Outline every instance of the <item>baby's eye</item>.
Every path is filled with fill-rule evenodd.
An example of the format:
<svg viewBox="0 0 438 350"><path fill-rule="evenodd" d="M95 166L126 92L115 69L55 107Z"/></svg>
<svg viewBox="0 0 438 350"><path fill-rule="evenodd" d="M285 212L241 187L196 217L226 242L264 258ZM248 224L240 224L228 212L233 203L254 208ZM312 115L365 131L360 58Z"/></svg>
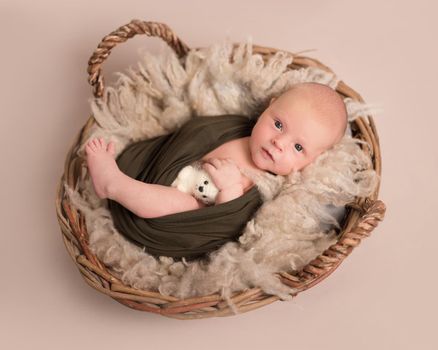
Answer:
<svg viewBox="0 0 438 350"><path fill-rule="evenodd" d="M295 144L295 149L300 152L304 149L303 148L300 144Z"/></svg>
<svg viewBox="0 0 438 350"><path fill-rule="evenodd" d="M280 121L276 120L275 119L275 123L274 123L276 128L278 129L282 129L282 123Z"/></svg>

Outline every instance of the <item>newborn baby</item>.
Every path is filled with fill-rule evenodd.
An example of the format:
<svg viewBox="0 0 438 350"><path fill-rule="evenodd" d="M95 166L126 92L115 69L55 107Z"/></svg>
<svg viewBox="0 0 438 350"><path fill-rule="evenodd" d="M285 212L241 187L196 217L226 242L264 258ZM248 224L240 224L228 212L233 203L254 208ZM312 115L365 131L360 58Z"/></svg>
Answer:
<svg viewBox="0 0 438 350"><path fill-rule="evenodd" d="M263 171L278 175L286 175L302 169L315 160L317 156L339 142L344 135L347 124L347 113L342 98L332 89L319 83L301 83L294 86L276 98L272 98L268 107L259 117L250 136L232 140L221 145L202 158L203 168L210 176L219 191L215 205L232 200L243 195L254 185L250 179L242 174L241 170ZM86 145L87 163L96 193L101 198L108 198L117 202L138 216L145 218L152 218L205 207L205 204L189 194L180 191L174 187L151 184L136 180L126 175L119 169L115 160L115 146L112 141L107 145L103 139L91 139Z"/></svg>

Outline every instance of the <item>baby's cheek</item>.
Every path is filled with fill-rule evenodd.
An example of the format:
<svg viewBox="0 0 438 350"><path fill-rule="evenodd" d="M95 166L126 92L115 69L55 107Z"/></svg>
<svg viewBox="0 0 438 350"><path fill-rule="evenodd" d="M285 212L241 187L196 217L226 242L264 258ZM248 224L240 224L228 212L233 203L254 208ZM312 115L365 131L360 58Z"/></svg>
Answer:
<svg viewBox="0 0 438 350"><path fill-rule="evenodd" d="M313 157L309 158L306 158L303 162L301 168L297 170L301 170L303 169L307 166L314 162L314 161L316 158L317 157Z"/></svg>

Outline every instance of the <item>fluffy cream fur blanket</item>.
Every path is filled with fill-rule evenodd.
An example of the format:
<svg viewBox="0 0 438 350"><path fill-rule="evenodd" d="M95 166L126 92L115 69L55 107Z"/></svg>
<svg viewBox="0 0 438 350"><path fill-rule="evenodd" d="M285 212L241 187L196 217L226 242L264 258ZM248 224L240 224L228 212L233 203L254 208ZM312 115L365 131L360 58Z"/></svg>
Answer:
<svg viewBox="0 0 438 350"><path fill-rule="evenodd" d="M209 263L198 261L188 263L184 260L177 262L167 256L156 259L128 241L115 230L105 201L96 196L84 162L81 180L76 189L65 186L73 204L85 214L90 247L95 254L125 283L139 289L156 290L163 294L183 298L219 292L227 301L233 292L256 286L285 300L290 298L291 288L286 287L274 276L274 272L298 270L334 243L336 238L333 228L339 224L328 210L328 206L342 207L356 196L368 196L374 189L379 178L371 168L369 156L360 149L358 140L351 139L348 132L342 141L332 149L324 153L311 165L301 172L285 177L268 175L263 178L254 178L266 201L243 231L238 242L229 242L212 254ZM335 88L338 82L337 76L313 68L290 71L285 68L294 60L289 53L279 52L265 63L260 55L253 54L251 41L242 44L234 51L232 64L229 59L232 54L232 44L228 41L197 51L192 51L183 59L179 60L170 48L164 47L160 55L147 54L135 70L130 68L126 74L120 73L115 87L107 87L103 98L90 100L94 118L97 122L78 151L79 157L84 157L84 147L89 138L101 136L116 143L117 155L131 142L172 132L190 118L200 115L241 114L248 115L263 110L270 99L296 83L310 81L322 83ZM369 106L345 99L350 121L360 115L369 114Z"/></svg>

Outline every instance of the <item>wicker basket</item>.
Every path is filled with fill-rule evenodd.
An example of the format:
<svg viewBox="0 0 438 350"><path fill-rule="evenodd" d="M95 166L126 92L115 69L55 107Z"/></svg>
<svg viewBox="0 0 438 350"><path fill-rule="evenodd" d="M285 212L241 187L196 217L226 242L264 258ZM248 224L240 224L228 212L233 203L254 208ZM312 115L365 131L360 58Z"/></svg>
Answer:
<svg viewBox="0 0 438 350"><path fill-rule="evenodd" d="M74 188L79 179L81 164L85 161L76 155L77 150L91 126L96 122L92 115L77 136L66 158L64 173L58 185L56 203L57 216L62 232L65 245L83 277L89 285L119 302L133 309L151 312L178 319L192 319L233 315L233 311L225 301L217 294L181 300L177 298L162 295L156 292L133 289L123 284L119 279L112 275L90 250L88 244L88 235L83 214L73 207L64 191L64 182ZM384 217L385 209L384 203L377 199L379 188L369 197L358 199L347 208L339 241L307 265L298 273L286 271L275 274L285 285L294 287L299 293L317 284L333 272L339 265L365 237L369 236L371 232ZM101 66L110 53L113 47L138 34L160 37L174 50L179 57L184 57L190 49L181 41L167 25L159 23L134 20L104 37L89 60L88 64L89 82L93 87L94 96L101 97L104 89L104 82L101 73ZM380 176L381 172L381 161L379 141L374 122L371 116L359 116L351 125L353 136L367 141L372 149L366 149L372 160L373 167ZM239 313L246 312L277 301L279 297L266 294L259 288L252 288L233 294L232 299ZM296 69L304 67L316 67L331 72L330 69L315 59L293 54L295 58L287 69ZM357 101L363 102L361 96L341 81L337 87L337 92L343 97L349 97ZM253 52L261 54L265 61L277 51L276 49L253 45Z"/></svg>

